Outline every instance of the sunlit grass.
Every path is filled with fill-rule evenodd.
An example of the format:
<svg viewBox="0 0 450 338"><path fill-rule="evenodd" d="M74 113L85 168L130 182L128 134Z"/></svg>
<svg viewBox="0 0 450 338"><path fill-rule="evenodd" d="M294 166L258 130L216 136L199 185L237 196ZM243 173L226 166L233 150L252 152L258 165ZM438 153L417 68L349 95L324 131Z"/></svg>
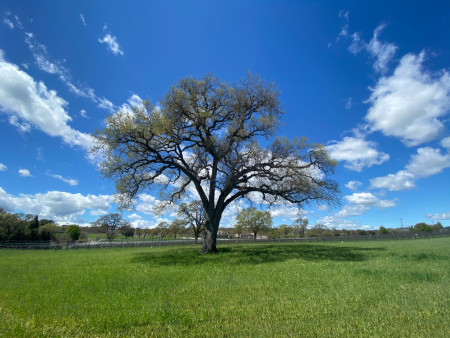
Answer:
<svg viewBox="0 0 450 338"><path fill-rule="evenodd" d="M201 255L198 247L176 247L46 251L0 251L0 336L105 336L109 335L124 336L293 336L421 336L444 337L450 332L449 318L450 310L450 241L445 238L440 239L338 243L261 244L224 246L218 255Z"/></svg>

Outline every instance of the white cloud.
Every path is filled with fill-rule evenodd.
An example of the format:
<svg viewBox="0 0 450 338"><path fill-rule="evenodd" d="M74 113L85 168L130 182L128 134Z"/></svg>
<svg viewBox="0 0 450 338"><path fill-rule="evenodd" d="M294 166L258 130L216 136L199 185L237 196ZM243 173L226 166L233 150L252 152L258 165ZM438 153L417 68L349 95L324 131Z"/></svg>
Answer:
<svg viewBox="0 0 450 338"><path fill-rule="evenodd" d="M292 206L286 205L288 206L282 205L278 206L276 206L271 208L268 210L271 214L273 218L280 218L283 222L290 221L294 221L300 217L300 211L298 207Z"/></svg>
<svg viewBox="0 0 450 338"><path fill-rule="evenodd" d="M29 129L31 126L40 130L50 136L59 137L66 143L72 146L79 146L85 149L89 149L91 142L91 136L71 128L68 124L72 119L65 110L67 103L64 99L60 98L54 90L48 90L43 82L35 82L33 78L23 71L19 69L17 65L8 62L4 60L2 51L0 49L0 110L10 116L10 123L14 125L23 131Z"/></svg>
<svg viewBox="0 0 450 338"><path fill-rule="evenodd" d="M449 149L450 149L450 137L445 137L447 138L442 139L440 143L442 147Z"/></svg>
<svg viewBox="0 0 450 338"><path fill-rule="evenodd" d="M80 14L80 20L81 20L83 25L86 26L87 26L87 24L85 20L84 16L81 12Z"/></svg>
<svg viewBox="0 0 450 338"><path fill-rule="evenodd" d="M361 135L357 135L354 137L349 137L351 136L344 137L342 141L332 141L334 143L326 147L332 158L338 161L344 161L344 166L349 169L357 171L361 171L363 168L381 164L389 160L389 155L385 153L381 152L376 149L377 145L375 142L366 140Z"/></svg>
<svg viewBox="0 0 450 338"><path fill-rule="evenodd" d="M394 174L390 174L383 177L378 177L370 180L371 188L374 189L386 189L390 191L394 191L407 190L415 187L415 181L421 178L431 176L440 173L445 169L450 167L450 154L441 154L440 150L428 147L427 147L417 149L417 154L412 155L408 164L406 165L405 170L401 170Z"/></svg>
<svg viewBox="0 0 450 338"><path fill-rule="evenodd" d="M78 86L73 83L68 69L61 64L64 62L52 62L49 58L46 46L37 42L32 33L25 33L26 37L25 42L28 46L37 64L39 69L50 74L57 75L60 80L68 87L70 91L76 95L90 100L98 105L98 107L111 111L115 109L114 105L110 101L105 98L98 97L93 89L87 86Z"/></svg>
<svg viewBox="0 0 450 338"><path fill-rule="evenodd" d="M9 117L9 123L14 126L22 133L30 132L31 130L31 126L29 123L25 122L19 122L18 116L12 115L10 116Z"/></svg>
<svg viewBox="0 0 450 338"><path fill-rule="evenodd" d="M420 148L417 150L417 154L413 155L410 161L406 167L406 170L417 178L432 176L441 172L446 168L450 167L450 154L442 155L439 149L430 148L429 146L424 148Z"/></svg>
<svg viewBox="0 0 450 338"><path fill-rule="evenodd" d="M135 213L132 214L127 217L130 219L139 220L143 219L141 218L143 217Z"/></svg>
<svg viewBox="0 0 450 338"><path fill-rule="evenodd" d="M12 15L12 13L8 10L6 11L5 12L5 16L3 20L4 25L5 24L12 30L15 28L23 29L23 27L22 23L20 19L17 15Z"/></svg>
<svg viewBox="0 0 450 338"><path fill-rule="evenodd" d="M103 216L109 213L105 210L99 209L93 209L95 210L91 210L90 213L91 216Z"/></svg>
<svg viewBox="0 0 450 338"><path fill-rule="evenodd" d="M448 220L450 220L450 212L445 213L429 214L427 214L427 216L428 218L435 221Z"/></svg>
<svg viewBox="0 0 450 338"><path fill-rule="evenodd" d="M393 207L396 205L394 200L382 200L371 193L363 192L361 193L354 193L343 197L349 203L343 207L343 208L333 215L330 215L322 218L317 221L331 228L334 227L340 229L344 229L361 228L361 225L359 221L352 220L348 218L362 215L373 208L382 209Z"/></svg>
<svg viewBox="0 0 450 338"><path fill-rule="evenodd" d="M370 179L370 188L375 189L373 188L382 189L386 189L390 191L396 191L407 190L411 189L415 187L415 176L405 170L401 170L396 173L387 175L387 176Z"/></svg>
<svg viewBox="0 0 450 338"><path fill-rule="evenodd" d="M391 43L383 43L378 40L378 37L381 31L384 29L385 25L380 25L375 29L373 37L369 43L366 46L367 51L374 57L376 58L374 65L375 70L382 73L387 70L387 66L389 62L393 57L397 49L397 46Z"/></svg>
<svg viewBox="0 0 450 338"><path fill-rule="evenodd" d="M102 44L106 44L107 48L115 55L119 54L122 55L124 54L117 40L117 38L109 33L105 33L105 35L102 39L98 39L98 41ZM104 29L105 32L107 30L107 26L105 24Z"/></svg>
<svg viewBox="0 0 450 338"><path fill-rule="evenodd" d="M344 109L345 108L347 110L351 109L352 105L352 97L348 97L350 98L347 98L345 105Z"/></svg>
<svg viewBox="0 0 450 338"><path fill-rule="evenodd" d="M62 176L58 174L47 173L49 176L60 180L65 183L70 184L68 185L74 186L78 185L78 181L74 179L65 178Z"/></svg>
<svg viewBox="0 0 450 338"><path fill-rule="evenodd" d="M15 28L14 24L13 23L10 19L6 18L4 18L3 21L3 23L7 25L11 30Z"/></svg>
<svg viewBox="0 0 450 338"><path fill-rule="evenodd" d="M339 38L341 36L351 39L351 42L347 49L351 53L355 55L364 50L368 52L371 57L375 59L373 66L377 72L384 73L388 70L388 64L394 56L398 47L392 43L382 42L378 39L381 32L385 27L385 24L380 25L374 30L372 39L368 43L361 38L361 34L357 32L351 34L348 30L348 16L346 25L339 34Z"/></svg>
<svg viewBox="0 0 450 338"><path fill-rule="evenodd" d="M0 163L0 171L6 171L7 170L7 166L2 163Z"/></svg>
<svg viewBox="0 0 450 338"><path fill-rule="evenodd" d="M112 102L105 98L99 98L98 101L98 107L101 108L111 111L113 111L115 108Z"/></svg>
<svg viewBox="0 0 450 338"><path fill-rule="evenodd" d="M27 169L19 169L18 172L19 175L23 177L31 177L31 174L29 170Z"/></svg>
<svg viewBox="0 0 450 338"><path fill-rule="evenodd" d="M426 54L423 52L418 55L408 54L403 57L392 75L388 77L382 77L373 89L368 101L372 104L365 118L372 131L380 131L387 136L395 136L408 146L415 146L432 140L438 137L444 127L439 118L447 114L450 109L450 75L445 71L441 71L439 75L434 77L429 73L423 70L422 64Z"/></svg>
<svg viewBox="0 0 450 338"><path fill-rule="evenodd" d="M68 222L73 222L77 223L84 222L82 217L88 209L105 211L109 210L113 201L113 196L105 195L88 195L74 194L58 191L50 191L46 193L30 194L21 194L16 196L6 193L6 191L0 187L0 206L11 212L15 212L20 211L31 214L37 214L41 218L53 219L54 221L63 223Z"/></svg>
<svg viewBox="0 0 450 338"><path fill-rule="evenodd" d="M87 113L85 109L81 109L83 110L80 110L80 115L84 118L88 119L89 117L88 118Z"/></svg>
<svg viewBox="0 0 450 338"><path fill-rule="evenodd" d="M351 180L353 181L350 181L345 185L348 189L353 190L357 190L360 185L361 187L362 183L360 182L355 180Z"/></svg>

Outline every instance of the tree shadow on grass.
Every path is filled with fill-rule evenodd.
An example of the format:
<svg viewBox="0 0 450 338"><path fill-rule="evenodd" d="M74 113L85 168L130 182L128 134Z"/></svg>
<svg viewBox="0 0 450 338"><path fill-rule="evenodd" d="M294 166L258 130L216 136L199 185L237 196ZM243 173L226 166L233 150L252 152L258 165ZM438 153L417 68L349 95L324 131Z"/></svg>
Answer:
<svg viewBox="0 0 450 338"><path fill-rule="evenodd" d="M233 265L240 264L254 265L285 261L295 259L310 261L338 261L359 262L367 260L369 251L375 251L386 250L383 248L357 248L353 247L337 246L298 244L268 244L264 245L245 245L225 247L220 248L220 252L216 254L201 255L198 247L192 248L169 248L163 251L146 252L137 254L132 258L132 262L137 263L146 263L158 265L180 265L187 266L209 264Z"/></svg>

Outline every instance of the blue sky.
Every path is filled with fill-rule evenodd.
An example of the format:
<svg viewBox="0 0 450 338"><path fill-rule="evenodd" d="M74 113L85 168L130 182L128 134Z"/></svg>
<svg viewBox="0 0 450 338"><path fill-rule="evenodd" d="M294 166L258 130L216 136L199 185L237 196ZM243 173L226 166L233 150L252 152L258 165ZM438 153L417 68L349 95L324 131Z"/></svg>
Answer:
<svg viewBox="0 0 450 338"><path fill-rule="evenodd" d="M225 82L240 80L250 71L278 84L284 115L279 134L290 137L305 136L312 142L325 144L339 164L334 178L339 182L342 193L342 207L335 209L316 206L305 208L303 215L309 218L310 224L321 223L331 227L350 229L405 226L424 221L430 223L438 221L450 226L450 62L450 4L446 1L411 2L407 1L173 1L136 1L126 2L94 1L6 1L0 7L0 207L12 212L32 213L64 223L86 224L115 209L113 182L100 177L94 158L88 154L92 131L102 127L108 114L146 98L156 104L169 88L184 76L200 77L209 71ZM159 196L144 193L137 200L135 210L123 213L135 226L152 227L162 220L171 220L176 209L168 210L166 214L155 214L153 207ZM291 223L298 215L298 209L293 206L280 205L271 210L276 224ZM241 203L226 212L222 225L231 227L236 212L247 204Z"/></svg>

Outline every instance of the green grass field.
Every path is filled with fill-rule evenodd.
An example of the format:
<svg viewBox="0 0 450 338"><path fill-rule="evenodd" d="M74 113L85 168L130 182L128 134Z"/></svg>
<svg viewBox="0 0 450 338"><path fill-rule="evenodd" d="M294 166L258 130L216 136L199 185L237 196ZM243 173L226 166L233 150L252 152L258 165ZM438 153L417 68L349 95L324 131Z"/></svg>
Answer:
<svg viewBox="0 0 450 338"><path fill-rule="evenodd" d="M315 336L448 337L450 329L450 241L447 237L437 239L346 242L342 243L258 244L221 246L222 251L216 255L201 255L198 247L175 247L40 251L0 251L0 336L260 336Z"/></svg>

